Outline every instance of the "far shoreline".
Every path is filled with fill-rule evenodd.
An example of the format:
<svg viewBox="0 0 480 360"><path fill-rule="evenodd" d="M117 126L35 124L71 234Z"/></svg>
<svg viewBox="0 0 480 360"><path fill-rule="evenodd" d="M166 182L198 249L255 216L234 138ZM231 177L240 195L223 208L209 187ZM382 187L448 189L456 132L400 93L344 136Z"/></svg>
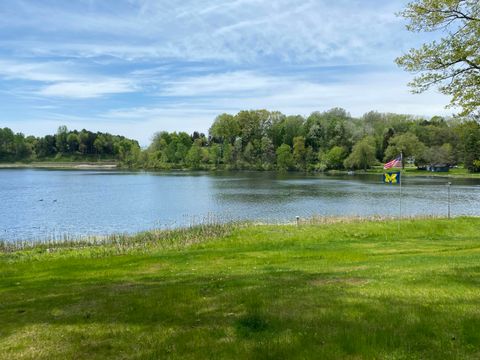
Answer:
<svg viewBox="0 0 480 360"><path fill-rule="evenodd" d="M168 172L172 171L213 172L224 171L231 172L269 172L282 173L281 171L273 170L239 169L211 168L203 168L197 169L181 167L176 168L164 169L133 167L126 167L115 161L84 161L72 162L39 161L26 163L17 162L13 163L0 163L0 170L5 169L34 169L57 170L116 170L139 171L154 171ZM470 173L466 170L462 168L453 169L449 172L434 172L423 170L419 170L413 167L402 169L402 175L408 177L438 177L464 179L476 179L480 178L480 173ZM298 174L303 173L309 175L317 174L332 175L380 175L386 171L379 167L375 167L364 171L366 170L347 171L349 170L331 170L310 172L294 171L282 172L285 173ZM400 171L400 169L395 169L395 171Z"/></svg>
<svg viewBox="0 0 480 360"><path fill-rule="evenodd" d="M31 163L0 163L0 169L39 169L78 170L114 170L120 168L116 162L50 162L33 162Z"/></svg>

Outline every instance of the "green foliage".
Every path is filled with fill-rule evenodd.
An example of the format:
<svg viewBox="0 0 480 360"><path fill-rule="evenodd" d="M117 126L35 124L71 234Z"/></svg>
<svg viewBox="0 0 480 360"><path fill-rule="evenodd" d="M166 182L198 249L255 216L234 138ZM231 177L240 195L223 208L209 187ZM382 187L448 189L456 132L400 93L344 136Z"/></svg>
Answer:
<svg viewBox="0 0 480 360"><path fill-rule="evenodd" d="M293 139L293 159L296 166L298 170L305 170L306 168L306 159L307 151L305 147L305 138L302 136L298 136Z"/></svg>
<svg viewBox="0 0 480 360"><path fill-rule="evenodd" d="M186 156L186 162L188 166L194 169L199 169L203 158L202 154L202 150L201 141L196 140L189 150Z"/></svg>
<svg viewBox="0 0 480 360"><path fill-rule="evenodd" d="M77 130L69 131L66 126L61 126L55 135L48 135L38 138L31 136L26 137L20 133L15 134L8 128L0 129L0 162L43 160L62 159L84 160L103 159L115 159L129 166L138 165L139 161L140 148L137 141L129 139L122 136L116 136L106 133L95 133L85 130L78 132Z"/></svg>
<svg viewBox="0 0 480 360"><path fill-rule="evenodd" d="M404 166L406 158L413 157L418 160L424 156L426 149L424 144L418 140L415 134L409 133L405 133L396 135L390 139L389 144L385 152L385 156L384 160L388 161L399 156L402 152L404 162L403 166Z"/></svg>
<svg viewBox="0 0 480 360"><path fill-rule="evenodd" d="M343 164L348 154L348 153L344 147L338 146L333 146L327 153L322 156L322 160L325 165L327 169L341 169L343 168Z"/></svg>
<svg viewBox="0 0 480 360"><path fill-rule="evenodd" d="M436 85L442 93L451 96L451 105L462 107L461 115L467 115L480 116L480 49L478 45L480 36L480 3L476 0L416 0L407 5L401 15L409 21L407 28L415 32L443 32L443 37L438 40L425 44L416 49L411 49L408 53L397 59L397 63L409 72L420 73L411 84L415 92L422 92Z"/></svg>
<svg viewBox="0 0 480 360"><path fill-rule="evenodd" d="M480 171L480 169L475 165L475 161L480 159L480 124L474 121L470 121L464 123L459 126L457 130L461 139L459 152L463 155L462 156L464 163L464 167L472 172L476 172Z"/></svg>
<svg viewBox="0 0 480 360"><path fill-rule="evenodd" d="M217 141L221 143L228 142L226 143L232 144L240 132L240 128L238 120L234 116L227 114L222 114L217 117L211 127L209 131L210 136Z"/></svg>
<svg viewBox="0 0 480 360"><path fill-rule="evenodd" d="M76 161L98 159L115 159L124 167L154 169L230 169L320 171L350 168L368 168L376 163L397 157L402 150L406 158L415 158L416 165L425 165L433 163L445 163L451 165L463 165L472 172L479 170L474 161L480 159L480 126L477 122L464 119L446 119L439 117L427 119L398 114L370 112L359 118L353 118L343 109L336 108L323 112L315 112L306 118L299 116L286 116L279 112L269 112L265 110L242 111L235 115L223 114L216 118L210 129L208 137L198 131L190 135L185 132L157 132L148 148L141 150L136 141L106 133L71 130L61 126L56 134L38 138L14 133L8 128L0 129L0 162L64 159Z"/></svg>
<svg viewBox="0 0 480 360"><path fill-rule="evenodd" d="M287 144L283 144L276 150L277 164L277 169L281 171L285 171L293 169L294 159L291 151L291 147Z"/></svg>
<svg viewBox="0 0 480 360"><path fill-rule="evenodd" d="M375 155L375 140L371 137L366 137L354 145L352 152L344 161L344 166L349 169L362 169L366 170L377 162Z"/></svg>

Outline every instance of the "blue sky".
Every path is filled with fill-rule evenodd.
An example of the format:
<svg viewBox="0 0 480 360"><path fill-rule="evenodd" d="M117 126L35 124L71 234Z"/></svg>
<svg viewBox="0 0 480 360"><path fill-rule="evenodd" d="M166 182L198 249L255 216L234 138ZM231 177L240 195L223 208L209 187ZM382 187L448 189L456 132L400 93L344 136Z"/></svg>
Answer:
<svg viewBox="0 0 480 360"><path fill-rule="evenodd" d="M259 109L278 110L288 114L307 115L316 110L322 111L335 107L343 107L356 117L370 110L413 114L425 116L448 115L451 111L445 109L448 99L434 91L418 95L412 95L406 85L411 77L392 62L401 53L426 41L425 35L406 32L403 20L394 16L408 1L360 0L181 0L75 0L16 0L0 2L0 128L5 126L27 134L42 135L55 132L58 126L64 124L71 128L112 132L135 138L146 146L154 132L162 130L207 131L215 116L224 112L234 113L243 109Z"/></svg>

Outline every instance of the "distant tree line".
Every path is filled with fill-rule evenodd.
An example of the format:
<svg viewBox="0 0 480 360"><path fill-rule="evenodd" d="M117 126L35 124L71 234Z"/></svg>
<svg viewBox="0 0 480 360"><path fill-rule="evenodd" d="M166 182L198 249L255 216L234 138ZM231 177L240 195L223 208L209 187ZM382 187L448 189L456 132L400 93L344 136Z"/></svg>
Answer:
<svg viewBox="0 0 480 360"><path fill-rule="evenodd" d="M133 166L139 157L140 151L140 147L137 141L120 136L99 132L95 133L86 130L76 131L78 130L69 131L66 126L60 126L56 134L42 137L26 136L21 133L15 133L9 128L0 128L0 162L6 162L44 160L68 160L109 159L121 161L124 164Z"/></svg>
<svg viewBox="0 0 480 360"><path fill-rule="evenodd" d="M218 116L210 127L208 135L196 132L192 135L183 132L177 133L160 132L155 135L150 146L141 153L138 163L141 167L159 169L184 168L205 169L217 168L236 169L317 171L351 169L366 169L398 156L403 151L405 162L409 160L420 166L430 164L464 165L471 172L480 171L480 124L474 120L447 119L436 117L426 119L405 115L370 112L359 118L353 118L343 109L335 108L325 112L315 112L306 118L301 116L287 116L279 112L270 112L265 110L241 111L237 115L223 114Z"/></svg>
<svg viewBox="0 0 480 360"><path fill-rule="evenodd" d="M60 127L56 134L38 138L14 133L9 129L0 129L0 161L22 161L67 156L109 158L118 160L125 167L153 169L238 169L295 171L316 171L354 169L367 169L398 156L402 152L405 160L420 166L431 164L462 165L471 172L480 172L480 125L476 120L434 118L428 119L398 114L370 112L359 118L352 117L345 109L335 108L325 112L315 112L306 118L298 115L288 116L281 113L262 110L241 111L235 115L221 114L214 120L207 135L202 133L169 132L163 131L155 134L148 148L141 150L137 141L118 136L102 133L93 133L86 130L69 132L66 127Z"/></svg>

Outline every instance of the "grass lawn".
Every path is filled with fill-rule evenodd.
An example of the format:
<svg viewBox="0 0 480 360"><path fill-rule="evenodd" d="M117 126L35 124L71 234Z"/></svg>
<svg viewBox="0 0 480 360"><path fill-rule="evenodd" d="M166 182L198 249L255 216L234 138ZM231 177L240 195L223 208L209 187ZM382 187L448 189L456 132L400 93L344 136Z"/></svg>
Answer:
<svg viewBox="0 0 480 360"><path fill-rule="evenodd" d="M396 221L373 222L363 221L315 225L288 226L266 225L231 226L216 236L189 236L192 241L167 243L149 240L143 244L137 236L137 246L126 247L111 245L47 250L47 246L16 252L0 252L0 359L163 359L167 358L190 359L282 359L286 358L303 359L480 359L480 218L458 218L450 220L403 220L399 236Z"/></svg>

